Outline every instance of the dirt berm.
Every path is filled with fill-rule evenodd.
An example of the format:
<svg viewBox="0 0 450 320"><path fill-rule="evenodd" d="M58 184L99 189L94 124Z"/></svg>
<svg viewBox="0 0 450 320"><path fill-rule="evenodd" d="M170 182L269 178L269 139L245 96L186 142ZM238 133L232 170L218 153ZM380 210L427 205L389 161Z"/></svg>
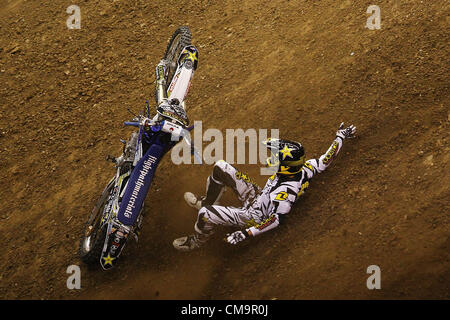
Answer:
<svg viewBox="0 0 450 320"><path fill-rule="evenodd" d="M66 25L68 1L0 0L0 233L3 245L0 254L0 299L26 299L137 298L148 299L417 299L446 299L450 298L449 151L449 1L344 0L210 1L203 0L151 1L93 0L76 2L81 10L81 30L69 30ZM328 148L341 121L358 126L358 137L346 143L329 170L313 180L307 192L291 212L288 224L234 248L217 238L200 251L186 254L173 250L172 239L192 232L196 214L182 201L185 190L202 194L212 165L174 165L168 156L162 161L146 201L145 223L139 244L129 243L117 268L109 272L87 269L77 257L78 238L95 200L114 171L113 165L104 160L107 154L118 156L121 150L120 138L127 138L131 130L122 126L131 116L127 110L142 111L146 100L153 101L154 69L164 51L169 36L181 25L189 25L201 57L187 101L190 120L203 120L203 129L278 128L282 137L302 141L309 158L320 156ZM67 290L68 265L82 265L82 290ZM381 30L366 29L367 8L374 3L381 8ZM381 290L367 290L366 283L370 264L381 267ZM258 165L239 166L262 185L267 177L259 175ZM227 194L223 202L235 204L232 194Z"/></svg>

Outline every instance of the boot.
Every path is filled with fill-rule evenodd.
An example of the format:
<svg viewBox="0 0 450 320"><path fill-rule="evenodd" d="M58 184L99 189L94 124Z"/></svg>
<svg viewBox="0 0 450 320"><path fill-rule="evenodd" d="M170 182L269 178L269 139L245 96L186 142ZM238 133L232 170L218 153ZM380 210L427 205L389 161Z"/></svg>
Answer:
<svg viewBox="0 0 450 320"><path fill-rule="evenodd" d="M187 192L184 194L184 198L188 205L197 210L200 210L203 206L210 205L218 205L221 197L226 188L225 186L220 183L216 181L212 177L208 177L207 181L206 192L206 196L198 197L191 192Z"/></svg>
<svg viewBox="0 0 450 320"><path fill-rule="evenodd" d="M187 204L191 207L197 210L200 210L202 206L202 199L197 198L197 196L190 192L186 192L184 195L184 198Z"/></svg>
<svg viewBox="0 0 450 320"><path fill-rule="evenodd" d="M205 241L205 240L201 239L201 235L200 235L196 233L191 235L182 237L174 240L173 243L174 248L180 251L185 251L183 252L191 251L193 250L201 247Z"/></svg>

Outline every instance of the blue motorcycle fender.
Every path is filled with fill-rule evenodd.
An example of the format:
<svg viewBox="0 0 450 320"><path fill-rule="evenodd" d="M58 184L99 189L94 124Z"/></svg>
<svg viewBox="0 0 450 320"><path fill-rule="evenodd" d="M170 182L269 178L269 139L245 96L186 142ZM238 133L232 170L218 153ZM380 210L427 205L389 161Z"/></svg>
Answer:
<svg viewBox="0 0 450 320"><path fill-rule="evenodd" d="M118 220L125 225L129 226L134 225L138 216L152 181L155 172L160 160L163 155L163 147L155 144L151 146L144 156L140 160L136 165L129 179L128 184L121 202L118 214L117 215Z"/></svg>

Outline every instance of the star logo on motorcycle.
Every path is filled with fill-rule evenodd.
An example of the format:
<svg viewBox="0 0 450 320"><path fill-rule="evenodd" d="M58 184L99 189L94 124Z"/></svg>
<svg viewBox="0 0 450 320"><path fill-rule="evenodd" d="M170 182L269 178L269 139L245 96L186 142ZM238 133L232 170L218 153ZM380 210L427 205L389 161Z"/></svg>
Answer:
<svg viewBox="0 0 450 320"><path fill-rule="evenodd" d="M108 264L112 265L112 262L115 258L110 257L109 253L108 256L103 258L104 261L104 265L108 265Z"/></svg>
<svg viewBox="0 0 450 320"><path fill-rule="evenodd" d="M188 52L188 56L185 58L192 61L193 62L195 62L197 60L197 56L195 52L194 53L190 52Z"/></svg>
<svg viewBox="0 0 450 320"><path fill-rule="evenodd" d="M291 151L294 149L290 148L288 148L285 144L285 146L282 151L281 149L280 151L283 155L283 161L286 157L287 156L288 156L292 158L292 156Z"/></svg>

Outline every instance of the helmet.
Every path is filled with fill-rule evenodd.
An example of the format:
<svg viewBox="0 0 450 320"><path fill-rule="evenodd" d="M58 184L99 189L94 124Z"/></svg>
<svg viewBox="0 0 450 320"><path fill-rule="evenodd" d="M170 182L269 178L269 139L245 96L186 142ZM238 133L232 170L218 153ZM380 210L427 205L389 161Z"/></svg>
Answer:
<svg viewBox="0 0 450 320"><path fill-rule="evenodd" d="M301 169L305 161L305 152L303 146L298 142L280 139L270 138L262 142L272 153L271 157L267 159L267 164L271 167L278 166L277 174L284 174L286 175L295 174L301 171Z"/></svg>

